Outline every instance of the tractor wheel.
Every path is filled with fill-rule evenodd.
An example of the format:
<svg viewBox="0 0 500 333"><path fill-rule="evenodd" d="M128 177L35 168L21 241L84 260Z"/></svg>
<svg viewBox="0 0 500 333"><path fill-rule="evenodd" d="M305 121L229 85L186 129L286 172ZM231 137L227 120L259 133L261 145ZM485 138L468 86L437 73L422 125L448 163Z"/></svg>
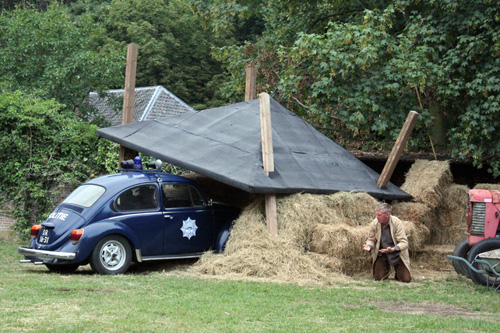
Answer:
<svg viewBox="0 0 500 333"><path fill-rule="evenodd" d="M489 238L484 240L483 240L473 246L469 252L467 260L471 263L471 265L477 269L483 270L485 269L484 265L474 262L475 258L481 253L493 250L500 249L500 238ZM499 285L500 281L495 281L494 277L487 274L480 274L468 269L469 273L469 277L477 284L487 285L487 281L489 280L489 284L495 287Z"/></svg>
<svg viewBox="0 0 500 333"><path fill-rule="evenodd" d="M469 244L468 243L467 239L465 239L459 243L456 247L453 253L453 256L461 257L462 258L467 259L468 252L469 252L471 248ZM467 277L469 277L467 265L463 262L458 260L453 260L452 263L455 270L459 275L463 275Z"/></svg>

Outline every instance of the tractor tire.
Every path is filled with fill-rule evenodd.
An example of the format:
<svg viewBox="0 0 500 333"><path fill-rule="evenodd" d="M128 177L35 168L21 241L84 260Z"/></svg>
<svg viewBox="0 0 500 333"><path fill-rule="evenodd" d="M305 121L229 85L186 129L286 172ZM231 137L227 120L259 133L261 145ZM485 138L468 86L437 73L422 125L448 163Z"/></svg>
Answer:
<svg viewBox="0 0 500 333"><path fill-rule="evenodd" d="M468 254L471 248L469 244L468 243L467 239L465 239L459 243L456 247L453 253L453 257L454 256L460 257L466 259L468 258ZM468 268L466 264L465 263L458 260L453 260L452 263L455 270L459 275L463 275L467 277L469 277Z"/></svg>
<svg viewBox="0 0 500 333"><path fill-rule="evenodd" d="M472 247L469 253L467 259L475 269L484 269L483 265L475 262L475 258L481 253L493 250L500 249L500 238L489 238L481 241ZM480 274L473 271L469 268L468 270L470 278L477 284L488 285L487 281L489 280L489 285L495 287L499 285L500 281L495 281L494 277L487 274Z"/></svg>

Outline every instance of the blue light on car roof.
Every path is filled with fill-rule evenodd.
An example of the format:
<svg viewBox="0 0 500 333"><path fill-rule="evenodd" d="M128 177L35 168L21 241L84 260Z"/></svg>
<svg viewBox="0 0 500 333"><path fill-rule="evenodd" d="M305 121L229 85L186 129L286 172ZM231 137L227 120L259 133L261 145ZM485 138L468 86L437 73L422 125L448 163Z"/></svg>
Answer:
<svg viewBox="0 0 500 333"><path fill-rule="evenodd" d="M142 164L142 160L140 156L136 156L134 159L134 164L133 169L140 169L142 170L143 168Z"/></svg>

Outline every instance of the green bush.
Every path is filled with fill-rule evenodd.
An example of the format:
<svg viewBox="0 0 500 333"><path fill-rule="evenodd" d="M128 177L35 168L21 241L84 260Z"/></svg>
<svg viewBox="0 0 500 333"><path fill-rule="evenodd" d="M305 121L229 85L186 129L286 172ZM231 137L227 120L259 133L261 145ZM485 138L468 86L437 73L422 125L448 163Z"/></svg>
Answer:
<svg viewBox="0 0 500 333"><path fill-rule="evenodd" d="M111 171L116 163L114 144L106 140L98 140L96 133L97 126L81 121L72 112L65 110L64 106L53 100L44 100L19 91L14 92L4 92L0 94L0 151L2 151L2 166L0 170L0 190L8 200L12 201L14 208L13 216L18 220L15 228L22 232L27 232L30 226L43 218L43 214L49 212L53 206L52 197L57 188L69 184L76 185L94 175Z"/></svg>

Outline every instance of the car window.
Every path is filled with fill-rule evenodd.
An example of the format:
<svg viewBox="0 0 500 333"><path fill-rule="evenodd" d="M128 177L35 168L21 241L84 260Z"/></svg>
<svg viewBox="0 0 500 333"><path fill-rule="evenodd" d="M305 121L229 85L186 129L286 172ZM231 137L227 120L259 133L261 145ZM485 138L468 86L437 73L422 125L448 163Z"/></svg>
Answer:
<svg viewBox="0 0 500 333"><path fill-rule="evenodd" d="M176 184L162 184L163 201L165 208L191 207L196 206L202 206L204 202L200 194L194 187L186 185Z"/></svg>
<svg viewBox="0 0 500 333"><path fill-rule="evenodd" d="M105 188L97 185L90 184L86 184L79 187L70 194L62 203L71 204L87 208L92 206L105 192Z"/></svg>
<svg viewBox="0 0 500 333"><path fill-rule="evenodd" d="M116 208L120 211L127 211L150 210L159 208L157 187L154 185L142 185L130 189L124 192L117 198L116 203Z"/></svg>

